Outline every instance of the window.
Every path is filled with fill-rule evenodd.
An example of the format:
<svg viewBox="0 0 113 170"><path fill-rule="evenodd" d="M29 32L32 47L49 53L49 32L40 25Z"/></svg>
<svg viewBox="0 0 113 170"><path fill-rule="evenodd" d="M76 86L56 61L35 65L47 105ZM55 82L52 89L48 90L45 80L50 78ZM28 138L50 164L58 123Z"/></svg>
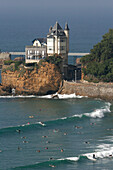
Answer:
<svg viewBox="0 0 113 170"><path fill-rule="evenodd" d="M65 50L64 46L61 46L61 50Z"/></svg>
<svg viewBox="0 0 113 170"><path fill-rule="evenodd" d="M64 42L64 39L61 39L60 42Z"/></svg>

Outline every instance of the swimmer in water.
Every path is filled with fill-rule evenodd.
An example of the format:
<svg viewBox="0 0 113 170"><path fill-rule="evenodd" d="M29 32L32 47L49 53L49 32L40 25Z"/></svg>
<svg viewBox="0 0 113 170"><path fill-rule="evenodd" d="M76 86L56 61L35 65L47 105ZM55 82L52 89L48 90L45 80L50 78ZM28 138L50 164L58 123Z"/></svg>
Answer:
<svg viewBox="0 0 113 170"><path fill-rule="evenodd" d="M28 141L23 141L23 143L28 143Z"/></svg>
<svg viewBox="0 0 113 170"><path fill-rule="evenodd" d="M40 150L35 151L38 152L40 153Z"/></svg>
<svg viewBox="0 0 113 170"><path fill-rule="evenodd" d="M82 129L82 127L80 126L75 126L76 129Z"/></svg>
<svg viewBox="0 0 113 170"><path fill-rule="evenodd" d="M49 160L53 160L53 158L49 158Z"/></svg>
<svg viewBox="0 0 113 170"><path fill-rule="evenodd" d="M54 165L48 165L51 167L57 167Z"/></svg>
<svg viewBox="0 0 113 170"><path fill-rule="evenodd" d="M47 138L49 136L42 136L43 138Z"/></svg>
<svg viewBox="0 0 113 170"><path fill-rule="evenodd" d="M61 149L61 153L62 152L65 150Z"/></svg>
<svg viewBox="0 0 113 170"><path fill-rule="evenodd" d="M20 138L26 139L25 135L24 137L22 137Z"/></svg>
<svg viewBox="0 0 113 170"><path fill-rule="evenodd" d="M59 132L59 130L58 129L54 129L53 132Z"/></svg>
<svg viewBox="0 0 113 170"><path fill-rule="evenodd" d="M18 150L20 150L21 149L18 145Z"/></svg>

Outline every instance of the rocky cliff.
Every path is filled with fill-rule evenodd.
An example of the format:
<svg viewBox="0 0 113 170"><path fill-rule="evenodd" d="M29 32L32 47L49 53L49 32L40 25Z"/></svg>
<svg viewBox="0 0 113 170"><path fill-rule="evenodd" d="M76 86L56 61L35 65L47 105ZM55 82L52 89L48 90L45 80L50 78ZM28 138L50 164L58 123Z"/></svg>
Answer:
<svg viewBox="0 0 113 170"><path fill-rule="evenodd" d="M2 85L5 89L5 87L15 88L16 94L29 95L34 95L32 94L39 95L44 95L54 93L59 89L60 84L62 80L61 74L60 71L56 65L48 63L49 62L44 62L38 69L36 68L33 69L31 68L20 67L20 69L15 71L5 70L5 71L1 73L2 81Z"/></svg>
<svg viewBox="0 0 113 170"><path fill-rule="evenodd" d="M62 94L70 94L75 93L76 95L85 96L91 97L94 98L98 98L108 100L113 100L113 83L93 83L83 82L79 83L71 82L64 81L63 86L60 92Z"/></svg>

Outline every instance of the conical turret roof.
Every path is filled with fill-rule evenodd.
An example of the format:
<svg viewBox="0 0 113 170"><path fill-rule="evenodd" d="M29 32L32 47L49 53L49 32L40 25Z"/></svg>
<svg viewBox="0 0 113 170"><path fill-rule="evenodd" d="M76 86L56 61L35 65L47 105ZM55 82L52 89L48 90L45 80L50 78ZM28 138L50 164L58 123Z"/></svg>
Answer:
<svg viewBox="0 0 113 170"><path fill-rule="evenodd" d="M65 26L65 30L69 30L68 23L66 22Z"/></svg>
<svg viewBox="0 0 113 170"><path fill-rule="evenodd" d="M57 21L53 28L53 30L63 30L59 24Z"/></svg>

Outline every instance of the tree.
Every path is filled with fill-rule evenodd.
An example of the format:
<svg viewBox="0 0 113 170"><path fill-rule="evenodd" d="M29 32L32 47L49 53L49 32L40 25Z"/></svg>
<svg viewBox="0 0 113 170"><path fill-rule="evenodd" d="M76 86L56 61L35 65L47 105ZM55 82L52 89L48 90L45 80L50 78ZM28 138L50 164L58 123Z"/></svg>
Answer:
<svg viewBox="0 0 113 170"><path fill-rule="evenodd" d="M100 81L113 82L113 29L110 29L109 32L104 35L103 34L103 39L93 47L94 48L90 50L90 54L85 56L81 58L81 62L84 68L85 69L82 69L85 76L86 77L88 78L89 75L95 79L95 78L99 80ZM93 82L93 79L92 80Z"/></svg>

